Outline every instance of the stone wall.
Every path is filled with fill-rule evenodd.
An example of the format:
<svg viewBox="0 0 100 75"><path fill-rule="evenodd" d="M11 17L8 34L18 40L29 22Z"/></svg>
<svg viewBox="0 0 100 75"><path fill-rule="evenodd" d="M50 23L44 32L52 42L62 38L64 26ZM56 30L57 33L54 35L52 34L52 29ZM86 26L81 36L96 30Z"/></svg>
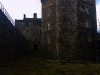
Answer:
<svg viewBox="0 0 100 75"><path fill-rule="evenodd" d="M24 19L22 20L15 20L15 26L20 32L21 33L24 35L27 41L28 47L28 52L32 54L30 55L36 55L34 56L42 55L38 53L41 53L40 46L40 41L41 37L40 39L41 33L41 19L39 18L37 18L36 14L34 14L34 18L26 18L24 14ZM38 49L36 51L35 45L36 45Z"/></svg>
<svg viewBox="0 0 100 75"><path fill-rule="evenodd" d="M79 0L78 3L77 8L78 6L77 10L78 12L76 13L78 13L77 17L78 15L77 28L78 32L77 39L76 43L75 43L77 47L77 50L78 54L76 53L78 55L75 55L79 58L80 56L80 59L95 60L96 58L95 57L96 53L95 48L95 41L96 37L95 39L97 31L96 17L96 13L95 0L87 1L83 1Z"/></svg>
<svg viewBox="0 0 100 75"><path fill-rule="evenodd" d="M58 37L59 35L58 39L59 47L58 53L59 51L58 58L60 60L66 60L74 56L74 52L72 48L73 45L75 41L75 39L77 35L76 25L77 21L77 17L76 13L77 5L76 7L77 1L76 0L72 1L69 0L65 1L59 1L57 4L58 9L59 9L57 13L59 13L58 22L59 32L57 33L59 33Z"/></svg>
<svg viewBox="0 0 100 75"><path fill-rule="evenodd" d="M41 0L42 4L42 32L42 39L43 46L42 46L45 54L43 54L47 56L50 58L56 58L58 60L70 60L74 59L91 60L95 60L95 40L94 42L96 31L96 15L95 4L95 0L88 1L74 0L52 0ZM50 40L54 39L53 40L53 41ZM49 26L47 25L50 24ZM50 28L49 30L47 29ZM49 44L48 42L49 40Z"/></svg>
<svg viewBox="0 0 100 75"><path fill-rule="evenodd" d="M12 24L0 9L0 65L2 65L11 61L12 61L17 58L21 56L27 55L26 54L27 47L26 44L26 40L23 35L19 33L19 32Z"/></svg>
<svg viewBox="0 0 100 75"><path fill-rule="evenodd" d="M56 48L57 39L56 35L57 35L56 20L56 7L55 9L56 5L55 0L50 1L52 0L46 0L46 2L43 2L42 7L42 18L43 16L42 21L42 41L41 39L42 45L43 55L45 58L49 58L56 59L57 58L57 54L55 53L57 53Z"/></svg>

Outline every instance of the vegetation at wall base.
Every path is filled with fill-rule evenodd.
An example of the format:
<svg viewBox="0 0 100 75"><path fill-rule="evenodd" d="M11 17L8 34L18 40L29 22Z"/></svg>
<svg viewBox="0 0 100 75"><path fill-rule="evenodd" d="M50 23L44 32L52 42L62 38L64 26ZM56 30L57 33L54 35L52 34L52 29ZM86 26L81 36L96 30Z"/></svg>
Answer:
<svg viewBox="0 0 100 75"><path fill-rule="evenodd" d="M45 59L38 57L21 57L21 58L16 60L16 61L6 64L6 66L4 66L0 67L0 75L99 75L100 73L100 64L98 63L92 63L88 61L82 62L81 63L76 60L71 62L59 62L55 60Z"/></svg>

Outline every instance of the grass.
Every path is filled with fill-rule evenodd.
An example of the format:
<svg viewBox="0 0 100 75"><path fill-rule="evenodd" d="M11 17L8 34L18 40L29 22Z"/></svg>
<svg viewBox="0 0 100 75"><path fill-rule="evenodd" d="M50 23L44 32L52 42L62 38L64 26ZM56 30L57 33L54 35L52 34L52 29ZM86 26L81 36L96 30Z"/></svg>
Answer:
<svg viewBox="0 0 100 75"><path fill-rule="evenodd" d="M9 63L7 67L0 67L0 75L100 75L100 64L92 63L80 63L82 64L76 63L64 63L64 64L56 62L55 60L44 59L37 57L23 57L11 63L15 64L13 66Z"/></svg>

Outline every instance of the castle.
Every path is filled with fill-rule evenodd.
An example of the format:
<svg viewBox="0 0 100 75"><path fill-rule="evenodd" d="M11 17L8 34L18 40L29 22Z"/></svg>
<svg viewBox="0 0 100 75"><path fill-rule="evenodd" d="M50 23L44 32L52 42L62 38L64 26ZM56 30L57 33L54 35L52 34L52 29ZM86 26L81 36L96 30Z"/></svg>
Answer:
<svg viewBox="0 0 100 75"><path fill-rule="evenodd" d="M22 20L15 20L16 25L14 26L19 29L22 34L26 37L26 39L30 41L29 49L33 52L33 56L35 53L35 55L39 53L41 54L42 52L43 57L48 58L60 60L80 59L85 60L95 60L96 53L95 48L95 39L94 41L97 32L96 15L96 13L95 0L41 0L42 6L42 19L37 18L37 14L35 12L34 17L35 18L26 18L26 15L24 15L24 19Z"/></svg>
<svg viewBox="0 0 100 75"><path fill-rule="evenodd" d="M60 60L80 59L85 60L95 60L95 37L97 30L96 17L96 13L95 0L41 0L42 4L42 32L42 41L41 41L43 46L42 46L44 54L42 54L46 57L55 59Z"/></svg>
<svg viewBox="0 0 100 75"><path fill-rule="evenodd" d="M34 56L40 56L46 58L54 59L59 61L60 60L74 60L78 59L85 60L90 60L95 61L96 59L96 37L97 33L96 14L95 0L41 0L42 6L42 18L37 18L37 13L35 13L33 14L33 18L27 18L25 14L23 20L15 20L15 27L25 38L27 42L27 52Z"/></svg>
<svg viewBox="0 0 100 75"><path fill-rule="evenodd" d="M30 55L34 55L37 56L37 53L38 55L41 51L40 52L41 48L40 49L41 43L40 45L41 37L40 39L41 35L41 18L37 18L37 14L35 13L34 12L33 18L27 18L25 14L24 13L24 17L23 20L15 20L15 26L20 32L21 33L24 35L27 41L28 45L28 52L32 54Z"/></svg>

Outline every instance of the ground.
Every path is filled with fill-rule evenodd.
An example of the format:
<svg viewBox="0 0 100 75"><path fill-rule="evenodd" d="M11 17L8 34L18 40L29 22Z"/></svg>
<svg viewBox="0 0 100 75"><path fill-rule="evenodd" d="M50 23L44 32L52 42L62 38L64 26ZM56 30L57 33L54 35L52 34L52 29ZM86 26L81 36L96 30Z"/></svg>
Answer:
<svg viewBox="0 0 100 75"><path fill-rule="evenodd" d="M16 61L13 62L8 64L5 66L0 67L0 75L99 75L100 73L100 64L98 63L94 63L86 62L82 63L84 62L78 63L80 62L76 63L70 62L71 63L65 62L67 63L60 63L55 60L43 59L44 58L34 57L21 57L21 58L16 60Z"/></svg>

